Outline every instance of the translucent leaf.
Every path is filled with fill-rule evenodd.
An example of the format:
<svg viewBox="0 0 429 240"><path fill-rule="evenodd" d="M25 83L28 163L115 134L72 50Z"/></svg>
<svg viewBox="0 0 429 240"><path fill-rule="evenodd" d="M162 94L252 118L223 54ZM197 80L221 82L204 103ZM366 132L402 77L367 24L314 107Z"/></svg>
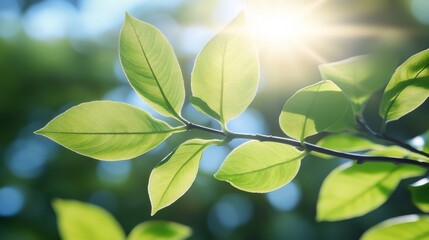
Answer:
<svg viewBox="0 0 429 240"><path fill-rule="evenodd" d="M127 239L130 240L182 240L186 239L191 236L192 230L188 227L184 225L173 222L159 221L148 221L138 225L132 230Z"/></svg>
<svg viewBox="0 0 429 240"><path fill-rule="evenodd" d="M338 134L331 134L321 139L317 144L317 145L322 147L339 151L348 152L358 152L372 150L381 149L385 146L373 142L365 138L355 135L347 133L340 133ZM331 158L332 156L312 152L312 154L326 158Z"/></svg>
<svg viewBox="0 0 429 240"><path fill-rule="evenodd" d="M102 160L116 160L129 159L140 155L155 147L173 133L184 129L173 129L165 123L159 120L155 119L149 114L140 109L128 104L109 101L95 101L78 105L69 109L52 120L44 127L36 132L80 154Z"/></svg>
<svg viewBox="0 0 429 240"><path fill-rule="evenodd" d="M348 100L339 88L332 81L322 81L302 89L295 93L285 104L279 119L281 129L289 136L303 141L304 138L318 133L327 130L341 120L346 113L348 108Z"/></svg>
<svg viewBox="0 0 429 240"><path fill-rule="evenodd" d="M351 152L355 152L379 149L385 147L375 143L365 138L356 135L345 133L340 133L338 134L331 134L321 139L317 144L319 146L340 151Z"/></svg>
<svg viewBox="0 0 429 240"><path fill-rule="evenodd" d="M331 63L319 65L319 70L323 79L332 81L339 86L352 103L352 107L356 115L361 115L367 102L372 95L375 92L385 85L393 71L393 63L392 58L388 58L375 55L362 55Z"/></svg>
<svg viewBox="0 0 429 240"><path fill-rule="evenodd" d="M418 208L422 211L426 213L429 213L429 178L424 178L413 184L408 188L410 189L412 196L412 200L413 202L416 206Z"/></svg>
<svg viewBox="0 0 429 240"><path fill-rule="evenodd" d="M406 216L402 216L390 219L376 225L367 231L361 238L361 240L393 240L391 239L400 240L429 240L429 216L409 215Z"/></svg>
<svg viewBox="0 0 429 240"><path fill-rule="evenodd" d="M191 186L196 177L200 160L204 149L210 145L221 141L218 140L213 140L191 139L182 144L168 156L157 166L153 170L150 176L148 188L149 190L149 194L152 205L152 216L159 210L173 203L185 193Z"/></svg>
<svg viewBox="0 0 429 240"><path fill-rule="evenodd" d="M346 219L363 215L381 206L388 198L396 188L401 179L418 176L424 174L425 170L417 166L405 165L397 165L390 163L382 163L369 162L362 164L355 164L347 163L337 168L329 174L322 185L317 205L317 219L320 221L334 221ZM405 157L407 155L407 151L397 148L386 148L382 150L371 151L368 155Z"/></svg>
<svg viewBox="0 0 429 240"><path fill-rule="evenodd" d="M62 239L67 240L96 240L100 239L107 240L118 240L125 239L125 235L123 230L119 224L111 214L105 210L97 206L73 200L64 200L58 199L53 202L53 206L58 218L59 231Z"/></svg>
<svg viewBox="0 0 429 240"><path fill-rule="evenodd" d="M228 121L242 113L248 106L255 96L259 79L259 63L256 49L245 27L245 17L242 12L237 18L233 20L230 24L207 43L198 56L196 60L192 75L192 91L195 98L206 104L196 104L193 102L197 109L216 119L224 126Z"/></svg>
<svg viewBox="0 0 429 240"><path fill-rule="evenodd" d="M183 79L179 64L171 46L161 32L153 26L147 23L138 20L127 14L120 36L120 47L119 45L121 63L125 73L130 83L136 92L155 110L163 115L170 116L180 119L181 110L184 102L185 94Z"/></svg>
<svg viewBox="0 0 429 240"><path fill-rule="evenodd" d="M347 131L351 132L355 131L356 127L356 118L353 111L351 103L348 101L347 109L342 118L340 119L334 124L327 129L325 130L328 132L338 132Z"/></svg>
<svg viewBox="0 0 429 240"><path fill-rule="evenodd" d="M301 160L306 154L289 145L272 142L249 141L233 150L227 157L215 176L216 179L229 182L235 187L241 190L251 192L269 192L289 183L296 175L299 169Z"/></svg>
<svg viewBox="0 0 429 240"><path fill-rule="evenodd" d="M429 94L429 49L425 50L412 56L397 68L391 79L386 87L381 103L379 113L386 123L398 119L417 108L419 106L428 98Z"/></svg>

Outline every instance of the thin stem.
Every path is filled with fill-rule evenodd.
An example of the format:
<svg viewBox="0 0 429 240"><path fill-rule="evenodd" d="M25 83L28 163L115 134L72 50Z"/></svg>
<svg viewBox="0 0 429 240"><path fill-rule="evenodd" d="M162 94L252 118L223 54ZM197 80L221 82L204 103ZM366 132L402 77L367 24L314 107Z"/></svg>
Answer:
<svg viewBox="0 0 429 240"><path fill-rule="evenodd" d="M423 162L411 159L406 158L402 158L381 156L370 156L358 154L342 152L330 149L325 148L317 145L305 142L301 142L295 139L290 138L286 138L275 136L258 134L254 134L232 133L234 132L225 133L220 130L215 129L203 126L196 124L190 123L187 125L189 130L194 129L202 130L216 134L225 137L230 138L251 139L261 141L268 141L282 143L290 145L295 147L301 150L312 151L346 159L355 160L359 163L370 162L388 162L398 164L404 164L413 165L429 169L429 162Z"/></svg>
<svg viewBox="0 0 429 240"><path fill-rule="evenodd" d="M387 141L395 144L403 148L426 157L429 157L429 153L424 152L417 149L408 144L401 141L385 134L376 132L371 129L363 117L358 117L357 120L359 124L360 124L364 131L379 139Z"/></svg>

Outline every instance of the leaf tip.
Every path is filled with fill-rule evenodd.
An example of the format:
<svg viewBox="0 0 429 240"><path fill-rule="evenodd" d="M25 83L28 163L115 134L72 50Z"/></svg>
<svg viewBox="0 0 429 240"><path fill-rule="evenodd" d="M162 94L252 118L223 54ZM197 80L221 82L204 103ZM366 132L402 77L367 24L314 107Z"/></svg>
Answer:
<svg viewBox="0 0 429 240"><path fill-rule="evenodd" d="M159 210L156 206L155 208L152 204L151 214L149 214L153 217L160 209Z"/></svg>

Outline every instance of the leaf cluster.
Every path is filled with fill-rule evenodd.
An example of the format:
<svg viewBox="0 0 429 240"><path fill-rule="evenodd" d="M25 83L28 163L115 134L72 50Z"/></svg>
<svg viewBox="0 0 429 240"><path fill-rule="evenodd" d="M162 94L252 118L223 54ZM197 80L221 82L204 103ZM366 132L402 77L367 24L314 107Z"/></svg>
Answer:
<svg viewBox="0 0 429 240"><path fill-rule="evenodd" d="M123 68L130 84L140 97L156 111L162 115L176 119L182 125L173 127L140 109L124 103L105 101L84 103L70 109L58 116L37 132L80 154L101 160L113 161L133 158L145 153L175 133L193 130L205 131L214 134L212 139L190 139L181 144L154 168L150 175L148 188L153 214L175 202L190 188L197 175L199 162L204 151L208 146L227 144L231 139L242 138L250 140L231 151L214 177L244 191L261 193L275 190L290 182L298 173L302 159L311 153L326 158L342 158L354 160L338 167L327 177L322 186L317 206L317 220L322 221L334 221L361 216L381 206L388 198L402 179L423 176L429 166L429 154L391 137L386 132L387 123L394 121L410 113L421 105L429 96L429 49L412 56L392 72L395 66L390 59L380 55L359 56L319 66L322 81L297 91L285 104L279 117L279 125L287 137L282 137L230 132L227 123L245 111L255 96L259 80L259 65L257 52L250 33L246 26L245 14L241 13L235 19L208 42L196 59L192 73L190 101L195 108L220 123L222 129L215 129L190 122L181 113L185 98L184 82L177 59L170 44L158 29L127 14L120 36L120 57ZM428 223L427 216L422 215L395 219L378 225L363 235L362 239L384 239L412 227L415 235L428 234L427 228L418 227ZM379 112L382 122L379 132L368 127L362 114L370 97L385 86ZM413 201L420 210L428 213L427 179L420 181L411 187ZM329 133L317 143L310 143L307 138L322 133Z"/></svg>

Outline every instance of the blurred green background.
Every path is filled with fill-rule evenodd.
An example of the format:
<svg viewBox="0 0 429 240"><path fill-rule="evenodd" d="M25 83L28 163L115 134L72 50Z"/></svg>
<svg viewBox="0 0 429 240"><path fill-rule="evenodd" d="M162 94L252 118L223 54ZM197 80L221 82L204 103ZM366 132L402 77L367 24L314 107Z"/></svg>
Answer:
<svg viewBox="0 0 429 240"><path fill-rule="evenodd" d="M314 221L318 191L324 178L342 160L305 159L297 178L285 187L268 194L252 194L239 191L224 182L215 181L212 175L230 150L241 142L234 141L226 147L210 147L204 154L197 179L189 192L171 206L151 217L147 186L150 170L175 146L190 136L185 134L174 137L143 156L128 161L104 162L81 156L33 133L54 117L72 106L87 101L106 99L127 102L147 110L157 117L165 119L148 108L131 89L122 71L118 56L118 38L125 11L158 27L171 42L182 66L188 98L190 94L190 75L195 57L207 41L239 12L254 3L266 6L297 2L304 8L312 7L312 11L305 17L327 28L327 32L318 32L297 40L301 44L258 37L261 67L261 81L258 94L248 110L228 125L234 131L265 133L283 136L278 125L278 117L285 100L302 87L320 81L317 65L371 52L388 51L396 55L399 63L415 53L429 47L429 0L364 0L284 1L202 0L98 0L0 0L0 239L59 239L56 221L50 202L56 198L69 198L97 204L109 210L119 221L127 232L140 222L153 219L171 220L188 225L194 229L193 239L356 239L369 227L390 217L419 212L412 206L405 183L399 188L388 202L379 209L363 217L332 223ZM426 103L415 112L388 127L388 133L404 140L424 132L429 126L429 107ZM377 129L380 121L377 110L380 94L376 94L371 100L365 113L371 126ZM187 104L182 115L191 120L209 126L218 127L215 123L205 117ZM293 13L295 9L290 9L285 15ZM166 121L175 124L170 118ZM282 32L281 26L276 30Z"/></svg>

